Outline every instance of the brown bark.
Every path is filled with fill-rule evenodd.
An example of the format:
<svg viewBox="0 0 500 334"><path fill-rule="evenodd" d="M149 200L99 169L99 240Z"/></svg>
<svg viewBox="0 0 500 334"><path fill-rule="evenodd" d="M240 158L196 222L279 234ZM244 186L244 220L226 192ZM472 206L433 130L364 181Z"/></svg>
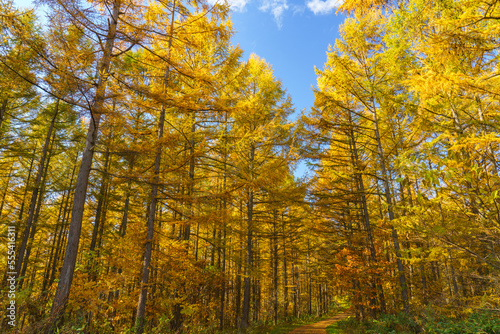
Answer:
<svg viewBox="0 0 500 334"><path fill-rule="evenodd" d="M225 307L226 285L226 245L227 223L227 213L226 215L227 207L226 187L227 181L227 111L224 117L224 166L223 177L222 192L224 195L222 205L222 211L223 209L222 218L223 222L222 243L222 262L221 266L222 274L222 281L220 297L220 305L219 328L222 331L224 327L224 311Z"/></svg>
<svg viewBox="0 0 500 334"><path fill-rule="evenodd" d="M20 278L18 284L19 289L21 289L24 281L24 277L26 272L34 240L39 216L45 191L46 180L51 157L51 152L53 151L53 147L55 139L55 132L54 132L51 143L51 147L50 147L46 165L43 173L43 177L41 182L41 186L36 205L36 207L30 234L29 236L29 240L20 274Z"/></svg>
<svg viewBox="0 0 500 334"><path fill-rule="evenodd" d="M55 256L51 268L51 272L49 278L48 286L52 285L55 279L56 268L57 268L63 249L63 246L65 242L68 222L69 218L69 206L71 202L71 192L73 185L77 164L78 153L75 156L75 162L72 173L68 190L68 194L64 208L62 219L60 223L61 224L58 236L57 241L55 252Z"/></svg>
<svg viewBox="0 0 500 334"><path fill-rule="evenodd" d="M246 257L246 261L244 284L244 291L240 329L245 331L249 324L250 305L251 291L251 281L250 276L251 272L253 251L252 249L253 235L253 204L254 206L253 197L253 190L249 190L249 196L247 206L247 238ZM253 160L254 148L252 144L251 160Z"/></svg>
<svg viewBox="0 0 500 334"><path fill-rule="evenodd" d="M98 196L98 200L93 230L89 249L91 253L95 250L98 238L98 234L100 227L104 222L102 221L101 216L103 216L103 207L105 200L105 196L107 188L108 182L109 155L110 157L109 147L107 147L105 154L105 159L103 175L101 181L101 185Z"/></svg>
<svg viewBox="0 0 500 334"><path fill-rule="evenodd" d="M0 216L2 213L5 201L5 196L6 198L7 191L9 188L9 184L11 177L13 169L13 165L12 164L10 169L9 170L9 174L8 172L6 184L4 191L2 195L2 199L0 205Z"/></svg>
<svg viewBox="0 0 500 334"><path fill-rule="evenodd" d="M25 202L26 197L28 192L29 186L30 181L33 170L33 165L35 160L36 146L33 150L33 156L30 163L30 167L28 172L28 176L26 181L25 188L23 194L22 203L19 212L18 218L19 224L21 224L24 212ZM0 207L0 215L2 211ZM2 204L2 208L3 208L3 202Z"/></svg>
<svg viewBox="0 0 500 334"><path fill-rule="evenodd" d="M0 107L0 134L1 132L1 127L5 118L5 117L7 110L8 99L6 98L4 98Z"/></svg>
<svg viewBox="0 0 500 334"><path fill-rule="evenodd" d="M128 214L130 202L131 188L131 180L129 179L127 183L126 198L124 204L123 214L121 224L119 229L120 233L120 236L123 238L126 234L127 225L128 221ZM135 157L132 157L128 170L128 175L132 174L134 167Z"/></svg>
<svg viewBox="0 0 500 334"><path fill-rule="evenodd" d="M59 282L54 299L51 311L51 317L53 321L52 327L47 331L50 332L54 330L54 325L64 311L68 299L74 273L79 245L83 215L89 176L93 159L94 149L97 139L99 126L105 100L105 93L116 33L120 12L121 0L114 0L111 15L108 21L108 28L104 50L99 69L99 78L96 90L94 103L91 109L91 116L84 149L76 183L67 245Z"/></svg>
<svg viewBox="0 0 500 334"><path fill-rule="evenodd" d="M25 254L28 241L31 233L34 228L33 224L37 206L37 201L40 190L42 186L42 179L45 169L45 162L49 149L50 139L51 139L54 128L55 121L58 113L59 101L58 99L56 102L54 113L47 133L42 151L42 153L38 167L37 175L35 181L35 185L31 197L29 211L25 229L23 233L23 238L19 247L18 260L16 264L16 278L20 277L23 266L23 261L25 261ZM20 288L22 285L22 279L19 286Z"/></svg>
<svg viewBox="0 0 500 334"><path fill-rule="evenodd" d="M273 230L272 247L273 257L272 255L273 281L273 313L274 323L276 326L278 319L278 241L277 218L277 213L274 209L273 222Z"/></svg>
<svg viewBox="0 0 500 334"><path fill-rule="evenodd" d="M289 301L288 290L288 280L287 263L286 246L285 229L285 225L284 221L282 221L283 233L282 239L283 249L283 301L283 307L284 317L287 318L288 314L288 305Z"/></svg>
<svg viewBox="0 0 500 334"><path fill-rule="evenodd" d="M154 174L153 183L150 195L150 200L148 208L148 216L146 237L144 254L142 275L140 292L137 309L136 322L136 333L139 334L143 333L144 329L145 315L145 310L149 280L150 267L151 263L154 232L154 225L156 209L160 167L161 159L161 143L158 142L158 146L154 166ZM165 109L163 106L160 116L158 128L158 139L162 139L163 135L165 116Z"/></svg>
<svg viewBox="0 0 500 334"><path fill-rule="evenodd" d="M385 163L385 158L379 132L377 114L374 102L372 111L373 115L375 137L377 142L378 152L382 174L385 197L388 207L389 220L391 223L392 239L395 251L398 272L399 274L399 280L401 291L401 295L403 304L403 308L406 313L409 313L409 301L407 283L402 260L401 251L398 234L392 222L394 221L395 217L393 209L392 197L390 193L389 177Z"/></svg>
<svg viewBox="0 0 500 334"><path fill-rule="evenodd" d="M160 117L158 123L158 142L156 150L156 155L154 165L154 176L150 196L150 201L148 211L148 216L146 237L144 253L142 274L140 290L136 316L136 334L142 334L144 330L145 314L145 309L146 305L149 280L149 276L152 254L154 231L154 225L157 200L157 196L160 178L159 178L162 148L161 140L163 137L165 118L166 106L162 105L160 113ZM175 20L176 1L174 0L172 8L170 23L170 37L168 43L168 53L167 60L170 60L170 53L172 45L174 18ZM168 85L170 73L170 65L167 65L164 82L164 93L165 93Z"/></svg>
<svg viewBox="0 0 500 334"><path fill-rule="evenodd" d="M349 134L350 140L352 165L355 171L356 187L361 200L363 223L367 236L368 242L368 246L370 250L370 262L374 265L377 261L375 246L374 245L373 234L371 226L366 197L366 193L363 180L363 174L359 167L362 163L359 158L356 140L354 133L351 112L348 110L349 130ZM374 283L378 292L378 297L379 305L377 305L374 297L372 295L371 302L373 312L376 312L376 308L380 308L381 313L386 313L386 307L384 294L382 285L379 278L377 277ZM377 317L375 313L373 317Z"/></svg>

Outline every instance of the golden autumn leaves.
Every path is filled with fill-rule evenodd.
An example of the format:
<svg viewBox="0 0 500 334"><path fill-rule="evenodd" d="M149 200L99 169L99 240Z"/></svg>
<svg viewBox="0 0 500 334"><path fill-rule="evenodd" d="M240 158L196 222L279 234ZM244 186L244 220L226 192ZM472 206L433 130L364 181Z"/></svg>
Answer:
<svg viewBox="0 0 500 334"><path fill-rule="evenodd" d="M457 306L497 305L499 195L498 126L498 5L466 1L413 1L400 5L387 1L344 1L344 10L353 12L341 28L341 37L330 50L324 69L319 71L314 110L296 122L288 121L294 106L268 63L254 55L242 61L242 51L230 44L232 30L227 7L195 2L97 1L93 2L49 1L51 20L46 30L10 30L9 44L2 44L2 72L12 80L0 83L0 106L2 110L2 170L7 170L0 183L12 192L2 192L2 215L15 222L20 236L37 231L23 242L32 250L25 259L26 269L20 304L40 306L23 309L27 328L85 326L89 332L149 331L172 332L246 328L260 322L327 311L336 295L349 295L359 317L375 317L387 312L418 310L429 303L438 307ZM300 157L307 157L316 168L310 181L294 179L293 168ZM12 69L34 76L42 92L23 81ZM59 283L61 287L50 319L48 306ZM29 206L38 214L27 227ZM57 312L65 315L65 323L56 323ZM16 14L1 18L15 21Z"/></svg>

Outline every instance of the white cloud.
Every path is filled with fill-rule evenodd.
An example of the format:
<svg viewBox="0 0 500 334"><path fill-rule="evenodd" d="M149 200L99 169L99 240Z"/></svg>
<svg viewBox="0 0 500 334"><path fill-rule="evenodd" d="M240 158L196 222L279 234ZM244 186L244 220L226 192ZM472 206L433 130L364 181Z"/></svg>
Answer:
<svg viewBox="0 0 500 334"><path fill-rule="evenodd" d="M227 0L227 1L231 7L232 10L234 11L243 12L246 6L250 1L251 0ZM212 5L216 3L222 4L223 2L224 4L224 0L208 0L208 3Z"/></svg>
<svg viewBox="0 0 500 334"><path fill-rule="evenodd" d="M335 8L339 6L343 3L343 0L324 0L326 1L318 0L309 0L306 4L309 9L316 15L321 14L329 14Z"/></svg>
<svg viewBox="0 0 500 334"><path fill-rule="evenodd" d="M293 13L294 15L299 14L303 14L305 10L306 7L304 6L293 5L292 7Z"/></svg>
<svg viewBox="0 0 500 334"><path fill-rule="evenodd" d="M283 14L289 7L287 3L287 0L265 0L259 9L264 12L271 12L279 28L283 27L282 26L282 22Z"/></svg>

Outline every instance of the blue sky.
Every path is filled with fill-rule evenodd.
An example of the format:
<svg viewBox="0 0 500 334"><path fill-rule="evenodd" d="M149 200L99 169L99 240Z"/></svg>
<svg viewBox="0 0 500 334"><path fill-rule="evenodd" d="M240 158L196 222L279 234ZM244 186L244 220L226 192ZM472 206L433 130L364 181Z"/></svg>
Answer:
<svg viewBox="0 0 500 334"><path fill-rule="evenodd" d="M272 65L276 76L282 80L284 86L290 95L298 112L304 109L308 109L313 105L314 97L311 87L316 84L316 76L314 72L314 65L322 69L326 59L327 45L333 44L338 35L338 30L345 17L341 14L336 14L336 6L339 0L232 0L232 20L236 33L233 39L234 43L239 45L245 52L244 56L248 57L251 53L255 53Z"/></svg>

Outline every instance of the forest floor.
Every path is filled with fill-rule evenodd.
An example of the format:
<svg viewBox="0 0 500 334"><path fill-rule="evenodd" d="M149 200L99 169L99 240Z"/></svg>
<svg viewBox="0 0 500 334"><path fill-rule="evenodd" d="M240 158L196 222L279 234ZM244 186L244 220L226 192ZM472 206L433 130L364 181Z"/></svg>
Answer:
<svg viewBox="0 0 500 334"><path fill-rule="evenodd" d="M297 328L288 333L290 334L327 334L326 328L331 325L350 316L350 314L344 312L338 314L331 318L307 325Z"/></svg>

